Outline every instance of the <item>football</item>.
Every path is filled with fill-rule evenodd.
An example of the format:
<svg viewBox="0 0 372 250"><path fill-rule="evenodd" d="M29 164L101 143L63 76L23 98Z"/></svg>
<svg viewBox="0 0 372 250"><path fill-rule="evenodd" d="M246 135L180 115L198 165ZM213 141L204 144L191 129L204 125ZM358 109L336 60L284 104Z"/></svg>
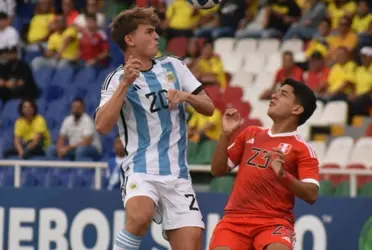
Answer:
<svg viewBox="0 0 372 250"><path fill-rule="evenodd" d="M197 8L206 9L212 8L221 2L223 0L188 0L188 2Z"/></svg>

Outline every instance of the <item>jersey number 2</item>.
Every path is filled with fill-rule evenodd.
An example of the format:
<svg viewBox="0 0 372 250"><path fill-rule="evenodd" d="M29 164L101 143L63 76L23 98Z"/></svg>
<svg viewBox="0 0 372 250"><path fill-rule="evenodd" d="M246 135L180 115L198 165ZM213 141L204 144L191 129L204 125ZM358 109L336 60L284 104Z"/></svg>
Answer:
<svg viewBox="0 0 372 250"><path fill-rule="evenodd" d="M253 156L250 157L247 162L248 165L255 167L263 168L267 168L269 164L270 159L269 152L269 151L258 148L253 147L252 150ZM256 158L259 157L265 161L264 164L265 165L259 164L258 165Z"/></svg>
<svg viewBox="0 0 372 250"><path fill-rule="evenodd" d="M150 112L153 113L160 111L162 109L166 109L169 107L165 96L166 96L167 90L163 89L157 92L151 92L145 95L148 99L152 98L150 106ZM160 106L159 108L159 103L160 102ZM161 101L157 101L158 99Z"/></svg>
<svg viewBox="0 0 372 250"><path fill-rule="evenodd" d="M197 207L195 203L196 201L195 195L193 194L185 194L185 197L189 199L190 201L189 209L195 211L199 211L199 208Z"/></svg>

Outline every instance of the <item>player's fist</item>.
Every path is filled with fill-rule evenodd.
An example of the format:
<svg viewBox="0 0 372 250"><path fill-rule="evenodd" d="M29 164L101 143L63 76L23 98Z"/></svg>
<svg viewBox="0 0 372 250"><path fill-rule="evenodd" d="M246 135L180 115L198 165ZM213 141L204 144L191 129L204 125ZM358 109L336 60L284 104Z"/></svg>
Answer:
<svg viewBox="0 0 372 250"><path fill-rule="evenodd" d="M186 92L178 90L173 89L169 89L166 97L168 102L169 108L170 109L171 109L178 106L178 104L179 104L186 101L188 98L190 94Z"/></svg>
<svg viewBox="0 0 372 250"><path fill-rule="evenodd" d="M223 133L227 135L230 135L235 131L242 125L243 121L241 118L240 113L235 109L226 109L226 110L223 116L222 123Z"/></svg>
<svg viewBox="0 0 372 250"><path fill-rule="evenodd" d="M283 152L279 149L278 148L274 148L273 151L270 156L271 160L271 166L274 171L279 178L281 178L285 177L286 172L284 166L284 156Z"/></svg>
<svg viewBox="0 0 372 250"><path fill-rule="evenodd" d="M124 76L123 81L124 81L126 85L130 85L139 77L140 73L141 62L137 59L130 56L126 63L124 67Z"/></svg>

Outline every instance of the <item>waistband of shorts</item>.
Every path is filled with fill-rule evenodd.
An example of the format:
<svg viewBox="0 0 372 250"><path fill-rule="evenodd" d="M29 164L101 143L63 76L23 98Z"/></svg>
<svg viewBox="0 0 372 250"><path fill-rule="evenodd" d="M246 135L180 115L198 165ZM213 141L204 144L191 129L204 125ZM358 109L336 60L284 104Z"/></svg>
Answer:
<svg viewBox="0 0 372 250"><path fill-rule="evenodd" d="M248 219L252 218L265 219L282 219L287 221L292 224L294 224L295 219L293 215L284 214L274 213L258 213L242 211L236 211L228 210L226 211L225 212L225 216L231 218L237 218Z"/></svg>

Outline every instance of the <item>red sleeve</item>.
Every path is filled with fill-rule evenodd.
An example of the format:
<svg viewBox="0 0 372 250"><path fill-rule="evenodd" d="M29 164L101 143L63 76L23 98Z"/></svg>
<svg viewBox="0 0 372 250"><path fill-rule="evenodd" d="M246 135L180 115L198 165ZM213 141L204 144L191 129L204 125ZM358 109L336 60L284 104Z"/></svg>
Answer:
<svg viewBox="0 0 372 250"><path fill-rule="evenodd" d="M304 74L304 71L300 68L298 67L296 71L296 80L302 82L304 81L304 76L303 78Z"/></svg>
<svg viewBox="0 0 372 250"><path fill-rule="evenodd" d="M247 136L250 132L252 128L248 127L242 131L236 138L233 143L229 146L228 151L228 164L230 168L233 168L239 165L240 165L241 161L243 157L245 146Z"/></svg>
<svg viewBox="0 0 372 250"><path fill-rule="evenodd" d="M275 84L278 84L276 83L281 82L282 78L282 69L281 69L277 71L275 78Z"/></svg>
<svg viewBox="0 0 372 250"><path fill-rule="evenodd" d="M316 154L313 148L309 145L304 143L303 148L297 163L299 179L304 182L316 184L319 188L319 162L317 158Z"/></svg>

